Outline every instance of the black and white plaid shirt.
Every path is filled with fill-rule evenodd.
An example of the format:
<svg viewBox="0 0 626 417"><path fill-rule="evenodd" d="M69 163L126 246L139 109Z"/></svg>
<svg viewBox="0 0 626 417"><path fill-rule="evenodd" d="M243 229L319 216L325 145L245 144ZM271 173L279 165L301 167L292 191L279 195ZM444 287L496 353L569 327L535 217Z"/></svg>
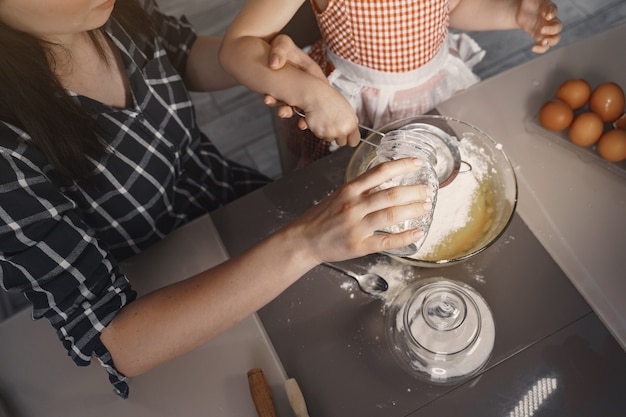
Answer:
<svg viewBox="0 0 626 417"><path fill-rule="evenodd" d="M146 9L156 22L158 38L140 43L130 38L113 19L106 24L105 31L120 50L131 84L133 105L124 109L113 108L83 96L74 95L81 104L111 135L105 139L110 150L105 157L93 161L95 180L86 184L68 181L57 174L26 133L14 126L0 121L0 282L5 289L25 294L32 304L34 318L48 318L71 357L79 365L88 365L93 356L103 363L118 394L127 398L128 390L126 378L115 370L109 353L100 341L99 335L123 306L135 299L136 295L118 267L118 261L137 253L159 240L182 224L267 183L267 178L249 169L225 160L198 128L191 100L179 74L183 73L190 48L197 37L186 20L164 16L157 10L153 0L146 0Z"/></svg>

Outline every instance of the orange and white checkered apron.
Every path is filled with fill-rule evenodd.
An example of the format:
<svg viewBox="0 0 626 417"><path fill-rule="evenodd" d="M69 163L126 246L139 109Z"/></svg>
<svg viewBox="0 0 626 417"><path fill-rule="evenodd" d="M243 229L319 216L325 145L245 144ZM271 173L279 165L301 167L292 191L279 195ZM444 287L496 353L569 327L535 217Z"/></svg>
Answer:
<svg viewBox="0 0 626 417"><path fill-rule="evenodd" d="M448 34L449 8L448 0L330 0L326 10L319 12L313 4L323 40L314 45L309 54L326 70L330 83L345 96L355 109L361 124L376 128L396 120L425 113L456 92L475 83L479 80L470 68L482 59L484 52L468 35Z"/></svg>
<svg viewBox="0 0 626 417"><path fill-rule="evenodd" d="M431 60L439 50L448 32L449 10L448 0L329 0L326 10L318 12L313 0L313 5L325 46L330 52L348 61L365 67L384 72L405 72L414 70Z"/></svg>

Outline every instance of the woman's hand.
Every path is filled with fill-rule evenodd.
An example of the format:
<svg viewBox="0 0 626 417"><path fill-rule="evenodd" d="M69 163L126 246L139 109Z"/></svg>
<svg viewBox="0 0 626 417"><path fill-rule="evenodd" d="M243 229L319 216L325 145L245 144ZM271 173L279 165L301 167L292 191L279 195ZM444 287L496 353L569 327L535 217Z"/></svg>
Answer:
<svg viewBox="0 0 626 417"><path fill-rule="evenodd" d="M350 182L345 184L324 200L307 211L290 226L300 234L299 241L309 246L308 250L309 256L315 257L314 264L326 261L338 261L363 256L367 254L399 248L418 241L424 235L420 229L391 234L374 234L386 227L419 216L433 208L429 200L432 196L432 190L423 185L399 186L372 192L376 187L395 177L413 172L419 168L422 161L408 158L381 164L367 171Z"/></svg>
<svg viewBox="0 0 626 417"><path fill-rule="evenodd" d="M322 70L319 66L313 59L294 43L290 37L281 33L273 39L271 43L271 48L269 56L269 67L276 70L282 68L287 64L289 64L322 80L327 81L325 76Z"/></svg>
<svg viewBox="0 0 626 417"><path fill-rule="evenodd" d="M280 34L272 40L268 64L271 69L278 70L282 68L286 65L291 65L319 79L327 82L325 75L317 63L310 58L310 56L297 46L288 35ZM278 106L277 115L281 118L292 118L295 114L292 106L280 102L270 95L265 95L264 102L267 106L272 107ZM303 116L299 125L302 130L309 128Z"/></svg>
<svg viewBox="0 0 626 417"><path fill-rule="evenodd" d="M517 24L535 40L536 44L532 47L532 51L536 53L544 53L551 47L556 45L560 40L560 36L563 26L561 22L557 17L557 6L551 0L520 0L516 16Z"/></svg>
<svg viewBox="0 0 626 417"><path fill-rule="evenodd" d="M340 146L347 145L354 146L358 145L360 137L356 115L353 108L342 95L332 88L318 64L314 61L286 35L279 35L272 40L268 65L271 69L278 70L288 65L312 76L324 83L317 87L312 86L309 103L303 109L309 120L301 116L298 122L298 127L303 130L310 129L317 137L329 141L335 141ZM271 107L279 106L276 114L282 118L289 118L297 115L292 106L280 102L270 95L265 95L264 103Z"/></svg>

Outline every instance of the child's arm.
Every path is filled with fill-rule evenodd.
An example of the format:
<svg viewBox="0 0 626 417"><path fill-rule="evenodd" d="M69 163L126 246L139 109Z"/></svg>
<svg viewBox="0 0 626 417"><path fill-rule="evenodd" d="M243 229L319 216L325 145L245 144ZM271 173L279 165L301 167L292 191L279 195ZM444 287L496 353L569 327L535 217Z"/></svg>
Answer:
<svg viewBox="0 0 626 417"><path fill-rule="evenodd" d="M557 17L557 6L551 0L450 0L450 25L454 28L464 30L494 30L521 29L528 33L537 43L531 48L534 53L543 53L560 41L560 35L563 25Z"/></svg>
<svg viewBox="0 0 626 417"><path fill-rule="evenodd" d="M354 110L343 96L330 86L329 82L292 65L287 65L277 71L268 67L270 47L269 43L291 18L304 0L249 0L232 23L224 38L220 52L220 61L223 67L244 85L253 90L263 94L268 94L276 99L300 108L306 113L308 126L316 136L328 140L336 140L340 146L347 143L355 147L359 141L358 122Z"/></svg>
<svg viewBox="0 0 626 417"><path fill-rule="evenodd" d="M240 84L237 80L223 69L218 60L218 52L223 38L212 36L198 36L190 51L186 67L186 72L184 77L186 85L191 91L202 92L209 92L232 87ZM291 64L325 81L325 76L318 64L314 61L286 35L280 35L272 40L268 66L273 69L278 69ZM269 106L278 106L277 114L281 117L288 118L294 115L292 108L279 102L267 94L264 102ZM303 130L307 128L306 122L303 118L299 123Z"/></svg>

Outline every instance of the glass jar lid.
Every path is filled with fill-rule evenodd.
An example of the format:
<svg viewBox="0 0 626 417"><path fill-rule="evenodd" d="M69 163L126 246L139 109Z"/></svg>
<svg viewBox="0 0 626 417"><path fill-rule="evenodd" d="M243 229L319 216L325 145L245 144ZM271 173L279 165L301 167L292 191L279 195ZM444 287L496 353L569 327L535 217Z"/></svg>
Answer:
<svg viewBox="0 0 626 417"><path fill-rule="evenodd" d="M403 369L412 375L429 382L446 384L457 383L469 378L481 369L487 361L492 351L495 339L495 328L492 314L484 299L471 287L463 283L442 278L415 281L397 295L385 313L387 336L393 356Z"/></svg>

